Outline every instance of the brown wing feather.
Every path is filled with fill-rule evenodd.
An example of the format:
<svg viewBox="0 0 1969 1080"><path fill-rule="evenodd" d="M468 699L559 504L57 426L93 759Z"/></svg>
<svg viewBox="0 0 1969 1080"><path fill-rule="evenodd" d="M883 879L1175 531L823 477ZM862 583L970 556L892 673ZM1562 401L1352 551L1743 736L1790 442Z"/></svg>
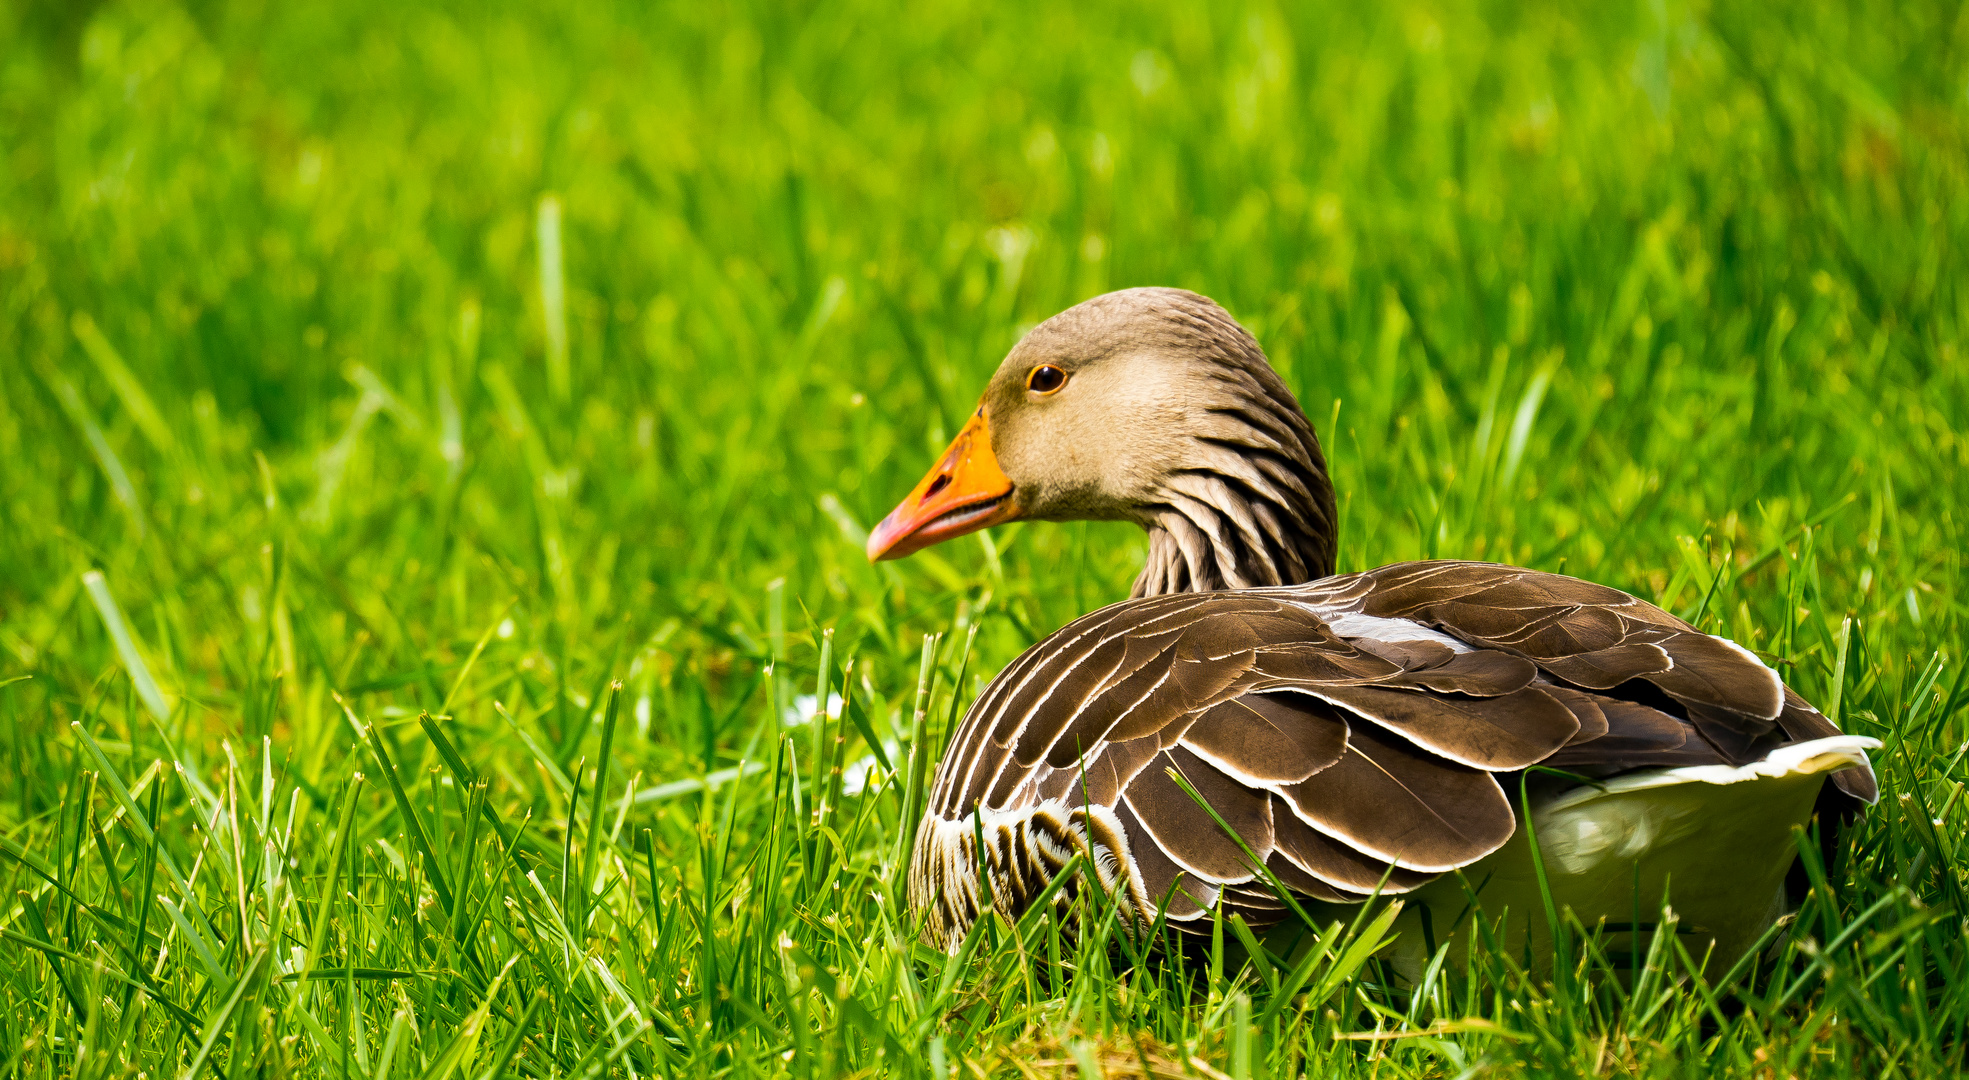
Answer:
<svg viewBox="0 0 1969 1080"><path fill-rule="evenodd" d="M1509 802L1491 774L1434 757L1400 738L1369 725L1358 725L1351 735L1348 754L1333 766L1279 792L1297 816L1317 830L1368 855L1410 869L1436 873L1474 861L1501 847L1515 829L1515 819Z"/></svg>
<svg viewBox="0 0 1969 1080"><path fill-rule="evenodd" d="M1570 711L1540 687L1530 686L1510 694L1491 698L1433 694L1381 687L1344 685L1312 688L1306 690L1440 757L1486 771L1511 771L1535 764L1566 744L1578 731L1578 721Z"/></svg>
<svg viewBox="0 0 1969 1080"><path fill-rule="evenodd" d="M1251 880L1255 875L1243 850L1169 773L1172 769L1189 782L1199 796L1262 861L1272 850L1271 805L1266 793L1243 786L1179 746L1153 762L1126 787L1123 798L1146 827L1155 844L1187 871L1218 885Z"/></svg>
<svg viewBox="0 0 1969 1080"><path fill-rule="evenodd" d="M1281 796L1273 796L1274 855L1267 863L1287 884L1319 899L1342 901L1359 900L1378 888L1392 892L1404 892L1435 879L1433 874L1397 868L1313 828L1296 816L1291 805ZM1299 884L1298 878L1314 881L1325 894Z"/></svg>
<svg viewBox="0 0 1969 1080"><path fill-rule="evenodd" d="M1348 726L1340 711L1325 702L1305 695L1250 693L1216 705L1202 712L1181 736L1181 744L1251 786L1299 782L1338 761L1346 750Z"/></svg>
<svg viewBox="0 0 1969 1080"><path fill-rule="evenodd" d="M1608 733L1609 723L1600 697L1574 688L1548 684L1543 689L1572 712L1579 725L1579 729L1567 745L1590 742Z"/></svg>
<svg viewBox="0 0 1969 1080"><path fill-rule="evenodd" d="M1689 724L1673 716L1638 703L1614 699L1602 699L1596 703L1605 722L1599 737L1562 748L1542 763L1549 766L1600 776L1636 768L1723 764L1729 763L1715 747L1699 737Z"/></svg>
<svg viewBox="0 0 1969 1080"><path fill-rule="evenodd" d="M1190 874L1180 866L1157 844L1144 824L1125 800L1115 805L1115 813L1125 833L1134 882L1150 905L1162 905L1166 896L1170 902L1161 909L1172 920L1193 919L1205 912L1218 896L1217 887Z"/></svg>

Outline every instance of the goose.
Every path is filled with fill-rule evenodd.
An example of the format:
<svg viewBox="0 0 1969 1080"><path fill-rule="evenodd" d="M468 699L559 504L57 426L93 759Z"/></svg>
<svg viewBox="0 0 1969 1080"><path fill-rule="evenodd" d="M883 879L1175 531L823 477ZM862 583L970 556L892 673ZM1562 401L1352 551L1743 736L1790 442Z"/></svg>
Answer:
<svg viewBox="0 0 1969 1080"><path fill-rule="evenodd" d="M1262 929L1290 918L1280 887L1298 903L1335 906L1401 896L1397 968L1411 971L1474 910L1505 923L1507 946L1550 950L1545 895L1588 927L1638 933L1666 901L1695 956L1738 957L1782 914L1795 827L1821 814L1828 830L1878 800L1865 738L1844 734L1752 653L1617 589L1548 572L1469 561L1410 562L1336 575L1336 502L1315 430L1250 333L1212 299L1175 288L1134 288L1094 297L1035 326L1010 351L944 456L868 537L870 560L893 559L1005 521L1124 520L1148 531L1148 559L1128 598L1077 619L1026 650L990 682L950 735L912 849L906 889L929 942L955 952L986 905L1016 919L1075 857L1136 923L1207 933L1220 911ZM1079 883L1050 894L1062 908Z"/></svg>

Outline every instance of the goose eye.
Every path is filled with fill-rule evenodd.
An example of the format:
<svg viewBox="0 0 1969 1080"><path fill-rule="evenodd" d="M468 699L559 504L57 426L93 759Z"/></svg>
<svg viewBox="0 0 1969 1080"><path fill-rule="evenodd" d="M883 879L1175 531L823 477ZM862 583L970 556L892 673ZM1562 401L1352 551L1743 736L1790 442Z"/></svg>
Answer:
<svg viewBox="0 0 1969 1080"><path fill-rule="evenodd" d="M1049 395L1059 390L1067 380L1066 372L1056 366L1048 364L1036 366L1029 373L1027 381L1028 388L1031 392L1042 395Z"/></svg>

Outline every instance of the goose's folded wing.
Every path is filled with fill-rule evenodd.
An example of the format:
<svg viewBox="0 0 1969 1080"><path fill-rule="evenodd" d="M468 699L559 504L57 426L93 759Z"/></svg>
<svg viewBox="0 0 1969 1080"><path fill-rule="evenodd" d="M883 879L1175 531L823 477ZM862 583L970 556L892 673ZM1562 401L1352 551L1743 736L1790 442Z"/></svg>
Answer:
<svg viewBox="0 0 1969 1080"><path fill-rule="evenodd" d="M1657 765L1700 764L1692 759L1706 745L1722 764L1741 765L1760 759L1777 746L1839 734L1838 728L1782 683L1775 672L1739 645L1703 633L1657 607L1615 589L1559 575L1494 564L1440 561L1397 564L1308 586L1320 603L1373 618L1411 622L1480 648L1500 650L1524 657L1550 678L1577 690L1618 702L1627 720L1607 737L1583 740L1554 762L1610 771ZM1877 800L1877 783L1865 766L1834 774L1834 785L1861 803ZM1684 721L1698 737L1675 746L1663 719Z"/></svg>
<svg viewBox="0 0 1969 1080"><path fill-rule="evenodd" d="M1511 805L1492 773L1519 770L1561 751L1582 729L1578 714L1539 680L1536 666L1506 651L1350 641L1332 632L1314 610L1281 591L1160 597L1118 604L1069 625L1025 654L988 687L956 732L931 794L930 813L952 822L976 810L1003 814L1050 803L1062 815L1101 810L1118 824L1137 901L1177 922L1197 919L1220 898L1255 922L1275 921L1282 909L1270 891L1273 878L1301 894L1332 900L1357 899L1378 889L1400 893L1497 849L1515 829Z"/></svg>
<svg viewBox="0 0 1969 1080"><path fill-rule="evenodd" d="M1179 924L1200 919L1219 900L1257 924L1281 917L1273 881L1308 897L1339 901L1408 890L1496 851L1516 829L1512 803L1496 776L1540 765L1601 777L1644 768L1745 764L1784 744L1837 732L1745 649L1707 635L1622 592L1555 575L1475 563L1416 563L1278 589L1143 598L1112 606L1071 623L1021 656L986 689L955 732L930 796L931 816L953 823L976 811L1014 815L1050 805L1050 820L1100 821L1116 837L1134 902ZM1872 800L1873 777L1862 767L1835 778L1853 798Z"/></svg>

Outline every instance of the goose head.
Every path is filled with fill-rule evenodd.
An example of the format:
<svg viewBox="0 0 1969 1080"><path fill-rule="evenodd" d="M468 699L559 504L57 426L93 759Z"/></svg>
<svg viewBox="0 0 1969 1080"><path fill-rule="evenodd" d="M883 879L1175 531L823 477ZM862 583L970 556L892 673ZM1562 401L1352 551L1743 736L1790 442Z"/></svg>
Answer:
<svg viewBox="0 0 1969 1080"><path fill-rule="evenodd" d="M1204 296L1173 288L1136 288L1100 295L1044 321L1017 343L992 377L977 407L941 459L868 538L870 559L892 559L989 526L1016 520L1112 520L1134 522L1150 533L1150 555L1134 595L1292 584L1331 574L1336 540L1334 498L1319 443L1306 417L1251 335L1222 308Z"/></svg>

